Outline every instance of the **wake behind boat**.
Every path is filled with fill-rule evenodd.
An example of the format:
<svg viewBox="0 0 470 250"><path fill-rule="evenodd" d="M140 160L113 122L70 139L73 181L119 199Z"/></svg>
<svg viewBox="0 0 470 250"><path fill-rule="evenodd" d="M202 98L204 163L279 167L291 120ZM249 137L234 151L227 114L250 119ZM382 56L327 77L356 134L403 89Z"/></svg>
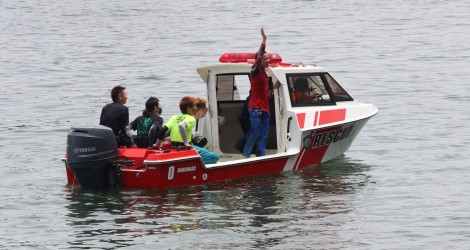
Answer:
<svg viewBox="0 0 470 250"><path fill-rule="evenodd" d="M271 119L266 156L245 158L238 149L249 130L249 123L244 115L246 99L249 95L250 85L249 75L256 53L224 53L219 60L219 64L197 68L197 71L207 86L208 113L196 126L196 131L207 138L206 148L220 155L219 163L205 165L196 150L182 150L174 148L151 149L143 148L118 148L112 129L98 125L73 126L67 136L67 153L64 160L69 184L80 184L83 188L98 189L115 186L143 188L166 189L176 187L199 185L243 177L277 173L302 169L314 166L339 156L349 149L353 141L370 118L377 114L378 110L373 104L361 103L354 100L334 79L324 68L311 65L284 63L278 54L270 52L271 67L267 68L271 84L279 80L281 87L270 93Z"/></svg>

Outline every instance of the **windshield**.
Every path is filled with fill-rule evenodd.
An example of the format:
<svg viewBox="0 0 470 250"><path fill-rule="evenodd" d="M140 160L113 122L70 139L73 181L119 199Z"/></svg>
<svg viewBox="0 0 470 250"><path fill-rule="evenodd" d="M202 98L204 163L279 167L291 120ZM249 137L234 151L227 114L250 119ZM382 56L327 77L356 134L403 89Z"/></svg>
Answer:
<svg viewBox="0 0 470 250"><path fill-rule="evenodd" d="M353 100L335 80L327 73L311 73L307 74L288 74L287 78L292 107L306 106L333 105L337 102L342 101L349 101Z"/></svg>

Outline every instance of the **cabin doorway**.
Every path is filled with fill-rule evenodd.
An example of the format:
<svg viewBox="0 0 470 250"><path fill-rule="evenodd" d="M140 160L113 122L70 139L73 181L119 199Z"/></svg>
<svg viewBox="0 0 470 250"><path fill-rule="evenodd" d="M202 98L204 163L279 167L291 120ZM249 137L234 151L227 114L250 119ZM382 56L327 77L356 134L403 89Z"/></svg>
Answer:
<svg viewBox="0 0 470 250"><path fill-rule="evenodd" d="M248 100L250 92L250 83L249 74L220 74L216 75L216 93L217 103L218 125L220 152L228 154L241 154L244 144L244 137L246 140L246 135L250 129L250 121L248 109ZM277 149L276 126L277 119L275 115L274 98L273 93L270 93L269 98L271 112L270 127L267 144L267 149ZM270 86L272 82L270 78Z"/></svg>

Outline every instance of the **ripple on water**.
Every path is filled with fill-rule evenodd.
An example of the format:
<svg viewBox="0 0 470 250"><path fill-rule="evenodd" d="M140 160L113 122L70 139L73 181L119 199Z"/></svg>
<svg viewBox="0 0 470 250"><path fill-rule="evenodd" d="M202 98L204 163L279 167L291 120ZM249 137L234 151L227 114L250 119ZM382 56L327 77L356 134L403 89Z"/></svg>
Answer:
<svg viewBox="0 0 470 250"><path fill-rule="evenodd" d="M93 2L35 1L10 1L2 3L3 30L0 37L2 90L0 110L0 146L3 163L0 205L4 230L0 232L4 248L160 248L257 249L261 248L302 249L308 246L324 249L351 248L465 248L469 233L468 196L469 129L468 66L468 1L375 2L345 1L339 3L303 1L271 1L268 10L257 2L246 3L217 1L174 1L163 4L152 1L98 1ZM379 114L370 120L346 155L316 168L275 176L265 176L224 182L206 186L163 191L131 189L102 192L90 192L67 186L64 166L60 159L65 152L66 135L73 124L98 124L102 106L110 101L109 90L118 83L127 86L131 119L140 114L148 97L156 96L162 101L165 120L177 112L180 98L185 95L205 96L206 88L195 70L198 66L214 64L222 53L233 51L254 51L259 47L259 26L265 26L268 37L267 51L279 52L285 62L312 63L326 68L356 100L375 103L380 109Z"/></svg>

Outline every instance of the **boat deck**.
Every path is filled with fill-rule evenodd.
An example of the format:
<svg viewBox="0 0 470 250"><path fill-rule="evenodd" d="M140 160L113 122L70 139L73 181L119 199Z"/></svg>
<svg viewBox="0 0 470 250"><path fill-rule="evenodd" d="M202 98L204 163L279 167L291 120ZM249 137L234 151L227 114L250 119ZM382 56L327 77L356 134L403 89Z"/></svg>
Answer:
<svg viewBox="0 0 470 250"><path fill-rule="evenodd" d="M235 153L222 153L224 154L219 154L220 158L218 162L226 162L235 160L246 159L241 153L233 154ZM267 149L267 155L273 155L279 153L276 149ZM253 153L250 158L254 158L255 156Z"/></svg>

